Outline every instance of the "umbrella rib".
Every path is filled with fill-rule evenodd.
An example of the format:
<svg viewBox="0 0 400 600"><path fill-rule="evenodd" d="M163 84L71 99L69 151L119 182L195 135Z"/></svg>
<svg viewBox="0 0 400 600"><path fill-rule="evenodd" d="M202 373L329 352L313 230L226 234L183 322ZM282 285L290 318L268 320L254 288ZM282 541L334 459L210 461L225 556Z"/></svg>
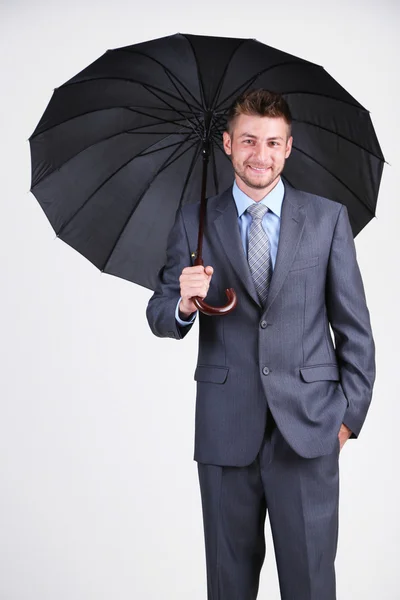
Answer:
<svg viewBox="0 0 400 600"><path fill-rule="evenodd" d="M158 95L151 91L151 93L161 100L163 102L172 108L167 102L158 96ZM193 132L197 134L200 139L201 139L201 135L200 133L196 131L195 127L193 126L192 128ZM177 109L175 109L175 113L176 112L182 116L184 115ZM186 117L185 116L187 124L188 123L190 123L189 119ZM147 89L146 85L144 83L143 86ZM195 114L196 118L198 117ZM192 114L194 114L193 112Z"/></svg>
<svg viewBox="0 0 400 600"><path fill-rule="evenodd" d="M110 80L127 81L131 83L135 83L142 86L149 91L163 102L173 110L179 113L178 109L171 107L166 101L155 94L152 89L154 89L160 92L176 101L181 102L180 98L179 98L168 92L151 84L146 83L146 84L141 81L126 77L108 76L106 77L94 77L75 82L67 83L63 84L59 89L83 84L89 82L95 81ZM150 91L149 88L152 88Z"/></svg>
<svg viewBox="0 0 400 600"><path fill-rule="evenodd" d="M268 67L259 72L248 80L225 98L222 102L220 102L216 108L217 109L242 88L247 85L246 89L263 74L275 68L287 67L295 64L297 65L301 62L301 66L321 69L329 77L334 81L328 73L321 66L310 63L300 61L289 61ZM358 103L356 104L351 102L330 96L326 94L322 94L304 91L292 91L286 92L284 91L280 93L284 96L294 94L307 94L325 97L334 100L345 103L345 104L362 111L369 112ZM338 86L337 82L335 82Z"/></svg>
<svg viewBox="0 0 400 600"><path fill-rule="evenodd" d="M139 157L143 155L143 151L137 154L136 154L122 165L115 171L110 175L96 188L84 202L72 215L59 229L56 233L58 237L65 228L86 205L97 192L109 181L119 172L134 160ZM186 139L182 142L178 142L167 147L172 147L175 145L179 145L183 143L189 139L191 134L189 134ZM156 144L154 144L148 147L150 148ZM159 150L166 149L163 148Z"/></svg>
<svg viewBox="0 0 400 600"><path fill-rule="evenodd" d="M282 178L286 180L289 184L291 186L296 189L297 189L295 185L291 182L285 173L282 173Z"/></svg>
<svg viewBox="0 0 400 600"><path fill-rule="evenodd" d="M190 150L197 142L194 142L190 147L185 150L172 161L166 165L176 151L164 162L155 174L141 194L138 200L135 205L131 211L114 244L107 258L101 271L104 272L111 257L117 245L130 221L133 215L139 206L145 195L152 184L161 172L163 171L184 154Z"/></svg>
<svg viewBox="0 0 400 600"><path fill-rule="evenodd" d="M150 155L151 154L170 148L181 145L187 141L192 141L191 137L193 133L190 133L184 141L175 142L166 146L163 146L162 148L150 150L141 151L136 157L136 158ZM196 140L192 143L198 143L198 140Z"/></svg>
<svg viewBox="0 0 400 600"><path fill-rule="evenodd" d="M213 134L217 134L222 138L223 133L225 130L225 128L220 125L216 125L214 121Z"/></svg>
<svg viewBox="0 0 400 600"><path fill-rule="evenodd" d="M299 90L297 91L292 91L282 92L282 95L287 96L296 94L301 95L309 95L313 96L326 98L333 101L342 103L355 109L358 111L363 112L369 114L369 111L362 106L361 105L357 105L342 99L331 96L327 94L317 93L319 92L303 91Z"/></svg>
<svg viewBox="0 0 400 600"><path fill-rule="evenodd" d="M179 206L182 204L185 192L191 176L194 169L194 166L200 154L201 148L200 144L197 149L197 152L195 152L191 161L185 181L179 202Z"/></svg>
<svg viewBox="0 0 400 600"><path fill-rule="evenodd" d="M114 52L127 52L130 54L136 54L144 57L155 62L162 67L165 72L171 77L173 77L178 80L180 84L194 101L197 104L199 109L202 110L202 106L195 97L185 85L173 74L171 70L162 63L153 57L150 56L145 53L136 50L132 51L127 49L118 49ZM189 103L185 100L186 103L189 107ZM193 105L191 108L195 108ZM175 89L177 87L174 85Z"/></svg>
<svg viewBox="0 0 400 600"><path fill-rule="evenodd" d="M229 161L231 160L224 150L220 139L213 134L213 139L215 143L220 150Z"/></svg>
<svg viewBox="0 0 400 600"><path fill-rule="evenodd" d="M241 40L241 41L234 49L231 54L231 55L228 60L223 73L218 84L214 98L211 104L212 108L212 110L214 110L225 79L228 70L231 64L236 53L243 44L249 41L250 40Z"/></svg>
<svg viewBox="0 0 400 600"><path fill-rule="evenodd" d="M167 74L171 82L175 88L178 94L180 95L183 102L186 103L186 104L190 111L191 109L191 107L183 96L171 77L169 73L167 71ZM191 111L191 115L195 118L199 127L201 127L201 123L197 115L194 111Z"/></svg>
<svg viewBox="0 0 400 600"><path fill-rule="evenodd" d="M174 81L175 78L179 83L198 105L198 109L203 110L201 106L185 85L162 63L156 59L142 52L136 51L131 51L126 49L122 49L119 51L124 51L130 54L136 54L152 60L162 67L181 99L187 106L192 116L197 120L197 125L201 126L200 122L195 111L194 112L195 107L189 104L189 103L184 97Z"/></svg>
<svg viewBox="0 0 400 600"><path fill-rule="evenodd" d="M164 166L163 167L160 171L161 172L167 168L168 168L182 156L187 152L194 146L199 143L198 142L196 139L187 149L186 149L180 154L174 158L169 163ZM188 140L189 142L189 137Z"/></svg>
<svg viewBox="0 0 400 600"><path fill-rule="evenodd" d="M232 163L231 159L226 153L223 148L223 147L220 142L221 141L216 138L214 138L215 145L223 155L226 160L230 163L230 164L232 168Z"/></svg>
<svg viewBox="0 0 400 600"><path fill-rule="evenodd" d="M192 43L188 37L184 34L181 35L187 40L187 41L190 46L191 49L195 60L197 71L197 72L199 83L201 97L201 101L200 105L202 110L207 109L205 100L204 85L200 70L199 62Z"/></svg>
<svg viewBox="0 0 400 600"><path fill-rule="evenodd" d="M130 54L136 54L140 56L143 56L155 62L164 69L165 72L175 89L179 95L182 102L185 103L188 108L191 115L197 120L197 124L201 127L201 124L194 109L196 108L188 103L190 102L185 99L175 83L171 77L175 77L167 67L155 58L151 57L146 54L142 52L126 50L122 49L119 51L124 51ZM178 80L187 93L198 103L194 97L186 87L185 85ZM147 89L145 83L141 84ZM182 115L180 111L177 110L175 111ZM199 105L200 111L202 107ZM162 101L164 99L158 98Z"/></svg>
<svg viewBox="0 0 400 600"><path fill-rule="evenodd" d="M138 131L135 129L131 129L129 130L124 130L122 131L103 138L95 142L84 148L44 175L39 179L35 182L33 187L36 187L40 182L48 177L57 170L61 169L62 167L82 153L102 143L110 140L124 134L134 135ZM147 132L140 132L142 136L144 134L153 135L160 134L168 137L171 135L178 135L182 133L180 131L172 132ZM154 144L159 143L161 139L154 143ZM189 128L186 126L182 126L186 129ZM152 126L159 125L157 124L153 124ZM149 125L145 126L149 128ZM193 134L192 130L190 133Z"/></svg>
<svg viewBox="0 0 400 600"><path fill-rule="evenodd" d="M341 134L336 132L317 124L307 121L293 118L292 120L299 123L302 123L318 128L343 139L348 142L356 146L379 160L384 160L383 156L381 157L376 155L375 153L347 137Z"/></svg>
<svg viewBox="0 0 400 600"><path fill-rule="evenodd" d="M261 75L268 71L278 67L294 65L294 64L298 65L301 60L297 60L295 61L288 61L281 63L277 65L276 64L268 67L258 72L246 81L239 86L232 92L227 96L217 105L216 110L217 110L224 104L233 96L236 96L239 90L244 87L246 89ZM313 65L314 67L317 65Z"/></svg>
<svg viewBox="0 0 400 600"><path fill-rule="evenodd" d="M145 126L142 126L129 129L123 131L120 133L125 133L134 135L138 133L141 135L153 135L158 134L168 136L172 134L178 134L182 133L182 129L187 130L185 131L190 131L190 135L194 133L188 126L182 125L180 130L174 131L158 131L154 132L150 131L139 131L145 127L151 127L148 125ZM110 139L108 138L102 138L105 139ZM114 134L115 136L119 134ZM152 125L155 126L156 124Z"/></svg>
<svg viewBox="0 0 400 600"><path fill-rule="evenodd" d="M127 107L130 111L146 116L153 118L155 118L161 122L161 123L172 124L180 125L181 127L185 127L189 129L190 127L179 122L182 121L186 121L188 120L187 116L183 115L181 119L175 120L162 119L161 117L155 117L152 115L136 109L132 107ZM175 111L173 112L177 112L179 111ZM180 111L179 114L181 114Z"/></svg>
<svg viewBox="0 0 400 600"><path fill-rule="evenodd" d="M346 184L336 175L330 171L330 170L317 160L313 157L304 151L297 147L293 145L293 149L297 150L297 151L306 156L311 160L317 164L327 172L349 191L365 208L371 212L374 217L375 214L372 208L363 200Z"/></svg>
<svg viewBox="0 0 400 600"><path fill-rule="evenodd" d="M183 115L183 114L180 110L180 109L175 108L165 100L153 91L150 87L153 87L148 84L146 84L142 83L141 85L148 91L151 93L158 99L165 104L172 110L174 109L175 111L176 112L187 119L187 116ZM181 101L179 98L172 96L175 100Z"/></svg>
<svg viewBox="0 0 400 600"><path fill-rule="evenodd" d="M163 123L167 123L180 124L179 121L181 120L173 120L163 119L159 117L140 111L129 106L112 106L110 107L100 108L78 114L68 118L45 129L36 134L33 134L28 140L33 140L38 136L43 134L57 127L75 119L84 116L98 112L119 109L123 109L138 113L158 120ZM182 120L187 120L187 116L182 116ZM160 109L160 108L156 110L172 110L170 109Z"/></svg>
<svg viewBox="0 0 400 600"><path fill-rule="evenodd" d="M154 108L154 110L162 110L168 112L177 112L177 109L173 108L157 107L158 108ZM192 112L191 110L185 111L185 109L180 109L181 114L182 113L186 112L190 114L191 116ZM138 108L150 108L146 106L142 106L138 105ZM134 108L130 106L126 108Z"/></svg>
<svg viewBox="0 0 400 600"><path fill-rule="evenodd" d="M222 129L222 124L220 125L218 124L221 119L226 118L228 111L228 109L225 109L218 115L214 122L214 128L221 127Z"/></svg>

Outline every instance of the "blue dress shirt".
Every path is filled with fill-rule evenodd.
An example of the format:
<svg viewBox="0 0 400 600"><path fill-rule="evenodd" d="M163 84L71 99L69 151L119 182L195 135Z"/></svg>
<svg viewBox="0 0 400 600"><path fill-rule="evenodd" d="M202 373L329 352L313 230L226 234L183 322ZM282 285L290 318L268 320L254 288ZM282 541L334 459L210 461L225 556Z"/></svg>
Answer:
<svg viewBox="0 0 400 600"><path fill-rule="evenodd" d="M270 209L263 217L262 225L269 238L271 260L273 268L275 267L276 258L279 239L281 218L281 211L284 195L284 187L281 177L277 184L260 202ZM234 200L237 208L239 229L245 255L247 256L248 240L249 229L252 219L250 214L246 212L248 207L255 202L240 189L235 180L232 191ZM193 323L197 313L193 315L190 320L184 321L179 317L179 308L180 298L177 304L175 314L176 321L182 326L186 326Z"/></svg>

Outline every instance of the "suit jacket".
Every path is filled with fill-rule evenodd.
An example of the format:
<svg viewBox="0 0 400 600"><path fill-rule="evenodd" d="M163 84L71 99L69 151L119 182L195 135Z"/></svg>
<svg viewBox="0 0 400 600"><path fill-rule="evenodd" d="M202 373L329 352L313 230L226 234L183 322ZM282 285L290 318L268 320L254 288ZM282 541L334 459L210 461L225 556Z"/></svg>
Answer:
<svg viewBox="0 0 400 600"><path fill-rule="evenodd" d="M230 466L246 466L256 458L264 436L268 406L284 438L300 456L312 458L333 452L342 421L358 436L369 408L375 376L374 344L361 276L357 263L354 242L346 207L336 202L294 189L285 181L285 194L282 207L280 236L275 267L272 277L266 307L260 305L241 241L232 188L208 200L203 249L204 265L214 266L214 272L207 298L208 303L218 305L225 304L225 288L234 287L238 298L237 308L228 315L208 317L199 312L199 352L195 378L197 382L194 460L205 463ZM166 264L160 272L158 285L147 307L148 322L155 336L182 339L192 327L180 327L175 320L175 308L180 296L179 277L183 268L194 263L191 254L197 246L199 208L199 204L185 206L179 210L169 238ZM330 331L330 325L334 334L334 344Z"/></svg>

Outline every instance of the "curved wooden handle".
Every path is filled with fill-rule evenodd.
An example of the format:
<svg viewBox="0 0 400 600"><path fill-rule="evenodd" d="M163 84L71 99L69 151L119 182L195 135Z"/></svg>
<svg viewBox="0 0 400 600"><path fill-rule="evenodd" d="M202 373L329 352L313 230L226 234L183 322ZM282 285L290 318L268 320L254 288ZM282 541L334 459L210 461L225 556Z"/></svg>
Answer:
<svg viewBox="0 0 400 600"><path fill-rule="evenodd" d="M193 298L192 300L198 310L207 315L210 316L227 314L234 310L237 304L237 297L235 292L233 288L229 288L225 290L225 292L227 297L228 303L221 307L214 307L208 304L198 297Z"/></svg>

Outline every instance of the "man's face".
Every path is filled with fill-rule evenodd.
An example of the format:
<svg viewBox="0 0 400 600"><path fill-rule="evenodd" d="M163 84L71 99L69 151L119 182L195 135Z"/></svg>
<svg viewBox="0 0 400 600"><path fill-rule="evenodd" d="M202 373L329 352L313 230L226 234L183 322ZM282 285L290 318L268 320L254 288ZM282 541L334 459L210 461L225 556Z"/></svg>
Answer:
<svg viewBox="0 0 400 600"><path fill-rule="evenodd" d="M283 169L286 160L290 154L292 145L292 138L289 134L289 127L282 117L273 118L254 115L240 115L233 121L231 134L224 132L223 137L224 150L231 158L233 167L236 174L236 180L240 188L251 197L258 200L265 196L276 184L279 176Z"/></svg>

